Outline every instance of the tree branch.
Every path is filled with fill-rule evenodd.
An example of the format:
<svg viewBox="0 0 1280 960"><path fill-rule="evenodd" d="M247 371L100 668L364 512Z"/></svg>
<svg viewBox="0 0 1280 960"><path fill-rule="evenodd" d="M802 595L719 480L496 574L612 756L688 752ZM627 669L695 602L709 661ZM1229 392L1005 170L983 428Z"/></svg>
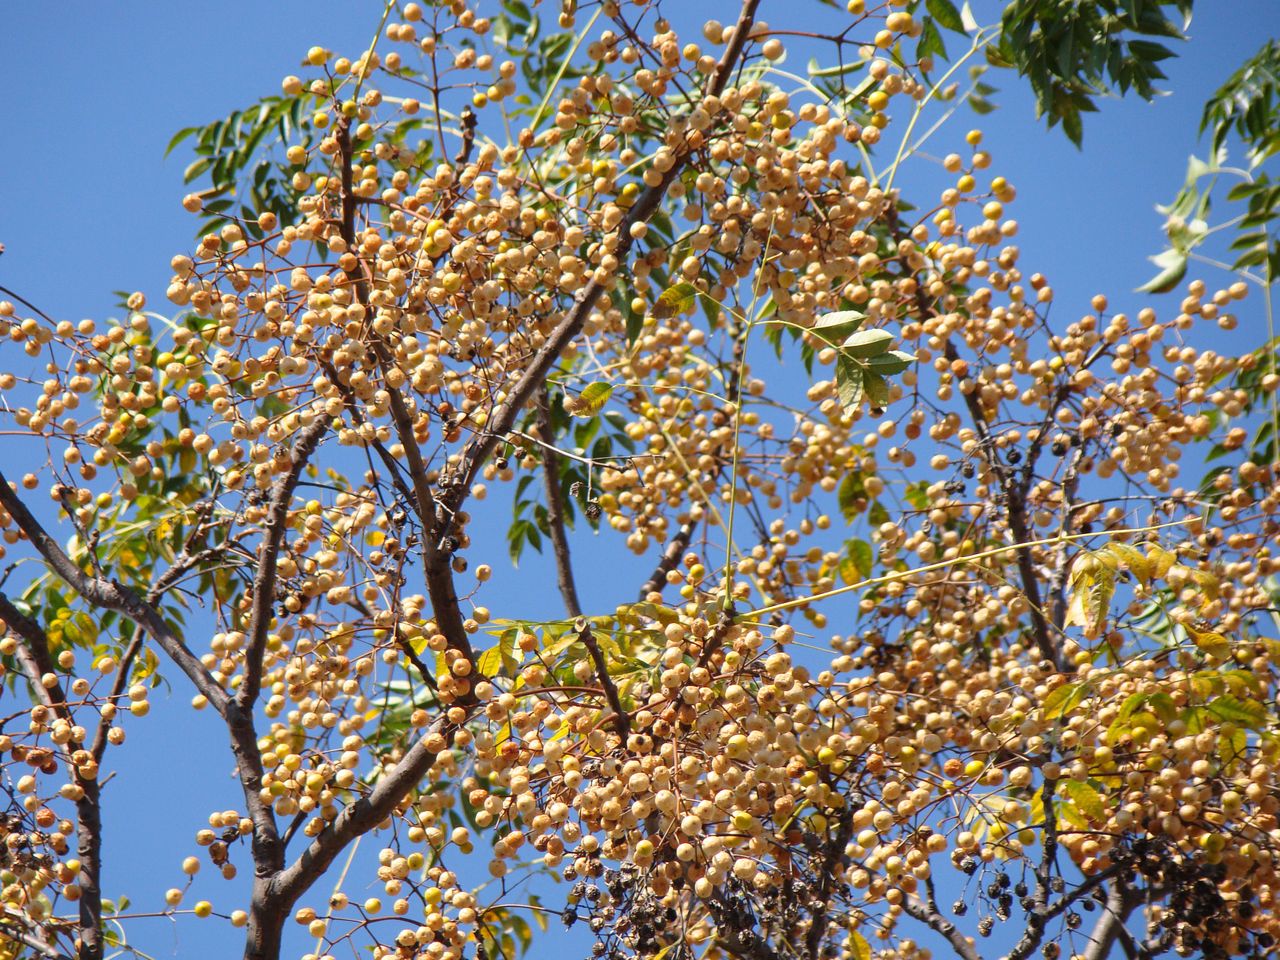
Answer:
<svg viewBox="0 0 1280 960"><path fill-rule="evenodd" d="M667 575L678 566L681 558L690 545L697 523L692 519L680 526L675 536L670 540L653 572L641 588L639 598L642 603L652 593L661 593L667 582Z"/></svg>
<svg viewBox="0 0 1280 960"><path fill-rule="evenodd" d="M245 669L244 676L234 702L241 710L251 710L260 692L267 635L272 621L279 556L287 527L289 508L302 472L328 427L328 419L321 415L301 431L291 450L291 467L275 483L271 494L263 539L259 547L259 562L252 589L253 601L244 661Z"/></svg>
<svg viewBox="0 0 1280 960"><path fill-rule="evenodd" d="M610 675L602 652L586 620L580 618L575 625L579 635L592 660L607 701L614 714L614 728L625 743L630 733L630 719L628 713L623 708L617 688Z"/></svg>
<svg viewBox="0 0 1280 960"><path fill-rule="evenodd" d="M16 494L4 474L0 471L0 503L55 574L91 604L120 614L142 627L188 677L219 714L225 717L230 698L178 635L171 629L157 610L131 589L114 581L86 574L62 549L44 529Z"/></svg>
<svg viewBox="0 0 1280 960"><path fill-rule="evenodd" d="M537 351L523 373L488 418L484 429L476 433L464 449L456 473L458 480L442 497L450 517L460 508L475 477L496 446L511 430L518 414L545 380L549 370L568 344L578 335L595 304L606 292L609 284L594 277L576 296L573 305ZM623 217L616 231L617 245L614 249L614 256L621 264L635 243L630 228L635 224L648 221L658 209L670 185L679 177L690 158L691 150L678 153L671 168L664 173L659 183L642 191ZM732 37L704 90L704 96L718 96L726 86L748 37L760 0L744 0Z"/></svg>
<svg viewBox="0 0 1280 960"><path fill-rule="evenodd" d="M975 389L965 392L962 388L961 392L988 463L995 474L1006 501L1008 526L1016 545L1024 544L1033 539L1026 514L1025 492L998 461L984 411ZM1023 592L1030 607L1034 640L1043 657L1050 661L1056 670L1062 670L1061 655L1044 612L1039 583L1030 547L1018 546L1015 555ZM953 343L949 339L945 345L945 357L950 362L958 361L959 355Z"/></svg>
<svg viewBox="0 0 1280 960"><path fill-rule="evenodd" d="M81 791L76 800L78 842L77 851L81 864L78 881L81 892L78 905L80 950L78 960L102 960L104 949L101 928L101 816L99 787L95 776L83 776L78 767L68 760L71 781ZM5 595L0 594L0 617L19 640L16 651L16 658L27 676L34 695L59 717L71 723L73 719L63 688L56 678L56 666L49 653L47 636L38 623L18 610ZM24 939L24 942L49 956L60 956L37 941ZM46 687L44 676L54 675L55 681Z"/></svg>
<svg viewBox="0 0 1280 960"><path fill-rule="evenodd" d="M548 501L547 516L556 567L557 583L569 616L576 618L582 614L572 567L570 549L565 527L564 507L560 482L560 458L554 447L554 430L552 422L548 391L544 383L538 399L538 428L543 440L542 451L544 482Z"/></svg>
<svg viewBox="0 0 1280 960"><path fill-rule="evenodd" d="M982 960L974 944L952 923L943 916L940 911L932 910L916 898L908 897L902 903L903 911L913 918L927 925L946 940L963 960Z"/></svg>
<svg viewBox="0 0 1280 960"><path fill-rule="evenodd" d="M285 911L315 882L348 844L371 829L388 816L395 807L421 780L435 760L437 752L427 745L439 735L447 744L452 733L461 725L442 716L422 731L419 738L395 767L382 775L370 794L346 806L329 827L316 837L294 862L276 876L270 884L270 900L275 908Z"/></svg>
<svg viewBox="0 0 1280 960"><path fill-rule="evenodd" d="M1105 960L1109 957L1122 928L1133 908L1133 904L1125 894L1122 884L1117 881L1110 888L1101 914L1090 934L1088 945L1081 955L1082 960Z"/></svg>

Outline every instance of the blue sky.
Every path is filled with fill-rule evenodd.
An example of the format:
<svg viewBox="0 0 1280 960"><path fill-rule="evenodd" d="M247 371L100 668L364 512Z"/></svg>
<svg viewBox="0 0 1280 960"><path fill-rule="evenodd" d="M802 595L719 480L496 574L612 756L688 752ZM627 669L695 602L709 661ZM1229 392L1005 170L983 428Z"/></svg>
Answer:
<svg viewBox="0 0 1280 960"><path fill-rule="evenodd" d="M10 4L0 38L0 79L6 94L0 109L5 135L0 161L0 281L57 318L103 317L113 313L114 290L143 290L154 308L164 310L169 258L190 249L195 220L181 210L183 155L162 156L175 129L212 120L277 89L313 43L351 53L366 46L382 9L379 2L220 0L216 3L114 1ZM987 117L960 117L930 145L929 153L965 152L960 137L969 126L981 126L995 161L989 173L1003 175L1019 189L1011 214L1020 220L1024 267L1048 274L1057 292L1056 321L1066 323L1087 311L1091 294L1107 292L1115 309L1130 309L1140 301L1130 291L1154 272L1145 257L1161 248L1160 217L1152 207L1171 198L1183 180L1187 155L1200 148L1196 134L1200 105L1239 59L1280 26L1275 0L1205 3L1179 59L1167 63L1172 93L1150 104L1134 99L1103 102L1101 113L1086 118L1084 151L1037 124L1023 83L1007 73L992 76L1000 109ZM123 773L106 791L108 897L125 891L142 907L156 907L153 897L180 881L179 865L207 811L238 806L230 760L214 718L186 711L187 687L175 678L172 704L158 703L150 722L129 724L130 742L113 756ZM139 946L156 956L226 956L241 936L216 920L171 930L165 920L134 928ZM552 580L541 564L494 578L507 599L548 611L558 607ZM585 596L614 602L615 566L583 566ZM940 168L916 159L897 181L907 192L940 182ZM693 3L695 14L728 18L738 4L724 0ZM1257 330L1259 306L1245 302L1242 327ZM206 886L218 908L232 908L220 884Z"/></svg>

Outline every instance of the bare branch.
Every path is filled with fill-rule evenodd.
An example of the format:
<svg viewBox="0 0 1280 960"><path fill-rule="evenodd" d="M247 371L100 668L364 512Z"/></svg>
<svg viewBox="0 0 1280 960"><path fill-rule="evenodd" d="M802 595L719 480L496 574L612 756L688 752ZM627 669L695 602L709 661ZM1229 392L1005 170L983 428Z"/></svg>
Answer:
<svg viewBox="0 0 1280 960"><path fill-rule="evenodd" d="M554 447L554 435L548 391L544 384L538 398L538 428L543 441L542 451L544 482L547 498L547 516L556 567L557 583L569 616L578 617L583 613L578 596L573 571L569 544L566 532L562 489L560 483L560 458Z"/></svg>
<svg viewBox="0 0 1280 960"><path fill-rule="evenodd" d="M680 527L676 534L669 542L653 572L641 588L639 599L643 602L652 593L661 593L667 582L667 575L678 566L681 558L690 545L697 521L691 519Z"/></svg>
<svg viewBox="0 0 1280 960"><path fill-rule="evenodd" d="M608 667L601 650L585 619L580 618L575 625L579 638L583 643L591 657L607 701L614 714L614 727L624 742L630 734L630 718L622 705L618 691L608 671Z"/></svg>

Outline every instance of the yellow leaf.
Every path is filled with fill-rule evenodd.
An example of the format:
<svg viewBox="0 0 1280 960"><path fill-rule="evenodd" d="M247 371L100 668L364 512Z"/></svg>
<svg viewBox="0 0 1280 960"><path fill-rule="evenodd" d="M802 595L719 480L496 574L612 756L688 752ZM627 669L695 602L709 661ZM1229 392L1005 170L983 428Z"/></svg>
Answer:
<svg viewBox="0 0 1280 960"><path fill-rule="evenodd" d="M503 665L503 657L500 645L489 649L480 655L476 662L476 667L485 677L494 677L501 672Z"/></svg>
<svg viewBox="0 0 1280 960"><path fill-rule="evenodd" d="M611 384L603 382L596 382L587 386L577 398L566 395L563 402L564 410L574 417L588 419L597 415L607 402L612 393L613 388Z"/></svg>
<svg viewBox="0 0 1280 960"><path fill-rule="evenodd" d="M1116 558L1123 567L1127 569L1142 583L1146 586L1151 580L1155 565L1152 560L1130 544L1114 541L1102 549Z"/></svg>
<svg viewBox="0 0 1280 960"><path fill-rule="evenodd" d="M1176 561L1176 555L1155 544L1150 544L1147 550L1147 559L1152 563L1152 578L1164 578Z"/></svg>
<svg viewBox="0 0 1280 960"><path fill-rule="evenodd" d="M1055 719L1068 713L1081 703L1087 695L1087 686L1082 682L1064 684L1052 691L1046 698L1042 707L1042 714L1045 720Z"/></svg>
<svg viewBox="0 0 1280 960"><path fill-rule="evenodd" d="M855 930L850 932L849 943L850 956L855 960L871 960L872 952L870 944L862 934Z"/></svg>
<svg viewBox="0 0 1280 960"><path fill-rule="evenodd" d="M1063 782L1063 789L1068 798L1072 801L1076 809L1090 820L1096 822L1100 822L1105 819L1105 811L1101 795L1091 786L1086 782L1069 779Z"/></svg>
<svg viewBox="0 0 1280 960"><path fill-rule="evenodd" d="M658 319L666 319L692 309L696 299L697 289L691 283L683 282L669 287L660 294L653 310L653 315Z"/></svg>
<svg viewBox="0 0 1280 960"><path fill-rule="evenodd" d="M1187 632L1197 647L1216 660L1225 660L1230 657L1232 651L1230 642L1222 633L1211 630L1201 631L1187 625Z"/></svg>

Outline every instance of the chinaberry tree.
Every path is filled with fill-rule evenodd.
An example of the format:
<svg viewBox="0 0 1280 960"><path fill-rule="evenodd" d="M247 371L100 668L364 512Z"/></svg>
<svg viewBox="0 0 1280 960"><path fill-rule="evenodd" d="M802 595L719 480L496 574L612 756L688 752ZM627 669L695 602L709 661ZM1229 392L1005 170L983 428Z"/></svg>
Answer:
<svg viewBox="0 0 1280 960"><path fill-rule="evenodd" d="M185 206L202 222L195 250L174 256L165 315L130 296L122 322L69 321L11 291L0 305L5 444L40 466L0 476L4 706L0 718L0 955L95 959L132 949L139 919L101 889L114 748L147 716L158 676L193 687L191 730L237 777L237 807L209 813L191 796L156 798L191 823L192 846L154 874L221 871L227 892L193 904L177 883L161 912L182 923L243 926L248 960L293 955L495 960L575 925L575 945L598 956L774 960L1035 957L1263 956L1276 946L1279 851L1274 573L1280 569L1274 342L1223 349L1250 284L1270 304L1274 45L1241 69L1206 116L1215 154L1234 130L1249 144L1243 259L1216 290L1194 279L1178 301L1117 313L1103 294L1055 309L1051 283L1019 255L1011 186L974 132L929 123L990 95L975 64L1016 65L1069 134L1109 84L1151 92L1173 3L1097 3L1068 23L1055 3L1018 1L990 28L947 1L795 5L745 0L725 23L686 24L654 0L566 2L557 10L456 1L387 4L371 44L342 55L314 46L279 95L174 139L195 154ZM482 530L503 529L517 558L545 548L553 574L499 594L486 586L505 548ZM925 137L953 143L938 196L913 191L904 166ZM1210 235L1196 185L1169 219L1181 270ZM583 563L641 570L634 583L579 589ZM550 619L529 598L553 590L563 599Z"/></svg>

